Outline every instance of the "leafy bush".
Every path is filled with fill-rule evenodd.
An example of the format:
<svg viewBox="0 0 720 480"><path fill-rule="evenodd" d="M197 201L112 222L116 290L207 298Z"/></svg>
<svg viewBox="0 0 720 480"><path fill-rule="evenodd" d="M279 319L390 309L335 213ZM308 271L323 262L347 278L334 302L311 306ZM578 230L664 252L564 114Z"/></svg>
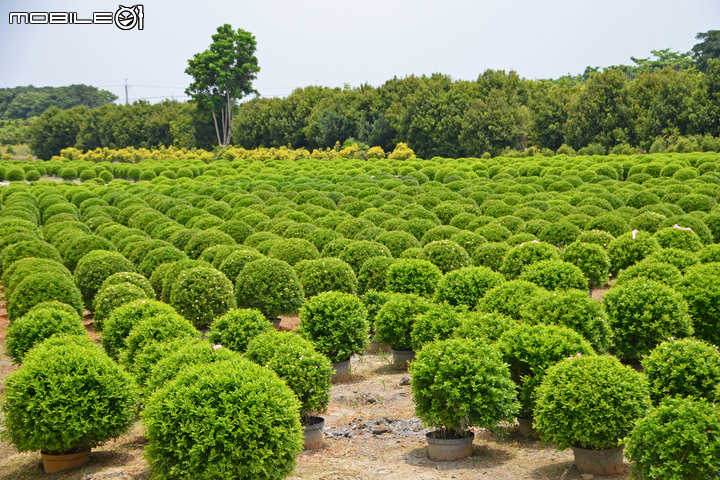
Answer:
<svg viewBox="0 0 720 480"><path fill-rule="evenodd" d="M496 313L490 313L470 312L462 318L460 325L454 330L454 337L459 338L465 338L473 340L482 340L483 343L490 343L499 339L504 333L517 325L516 321L506 316Z"/></svg>
<svg viewBox="0 0 720 480"><path fill-rule="evenodd" d="M133 375L138 386L143 389L141 393L147 396L148 390L146 387L152 371L158 363L173 355L178 351L189 345L202 345L206 348L211 348L207 342L200 339L187 337L187 338L172 339L164 342L151 342L145 345L139 353L135 357L133 364L128 366L129 370Z"/></svg>
<svg viewBox="0 0 720 480"><path fill-rule="evenodd" d="M374 290L369 290L360 297L362 304L366 308L368 321L370 325L371 333L374 334L374 322L377 314L382 306L393 294L389 292L381 292Z"/></svg>
<svg viewBox="0 0 720 480"><path fill-rule="evenodd" d="M708 479L717 477L717 473L720 469L720 412L716 406L703 400L674 398L663 401L661 405L651 410L645 417L638 420L629 437L626 451L627 457L634 463L633 475L640 479L659 480Z"/></svg>
<svg viewBox="0 0 720 480"><path fill-rule="evenodd" d="M386 277L386 286L387 290L398 293L407 293L419 295L427 297L432 297L435 291L437 285L442 276L440 269L430 262L426 260L416 259L402 259L394 262L387 268Z"/></svg>
<svg viewBox="0 0 720 480"><path fill-rule="evenodd" d="M481 312L496 312L515 319L520 319L522 311L532 300L542 295L547 293L540 287L532 283L522 280L513 280L501 284L489 290L483 298L481 298L475 309Z"/></svg>
<svg viewBox="0 0 720 480"><path fill-rule="evenodd" d="M172 382L154 393L142 414L148 433L147 457L153 474L158 478L252 478L262 480L282 479L293 471L296 456L302 448L303 436L299 416L300 404L294 394L276 374L247 360L237 360L195 366L182 373ZM187 445L194 445L193 455L188 455Z"/></svg>
<svg viewBox="0 0 720 480"><path fill-rule="evenodd" d="M371 290L381 291L386 290L387 269L398 260L382 256L376 257L372 257L366 260L357 276L358 280L358 291L362 293Z"/></svg>
<svg viewBox="0 0 720 480"><path fill-rule="evenodd" d="M437 266L443 274L460 268L472 266L473 264L472 260L464 248L450 240L440 240L426 244L423 248L423 257Z"/></svg>
<svg viewBox="0 0 720 480"><path fill-rule="evenodd" d="M453 438L464 435L468 428L475 426L491 429L495 429L500 422L512 419L517 411L518 405L514 386L510 378L508 367L503 362L497 350L493 347L466 339L450 339L430 343L419 352L416 359L410 366L412 377L412 391L416 414L427 426L440 427L443 438Z"/></svg>
<svg viewBox="0 0 720 480"><path fill-rule="evenodd" d="M153 298L146 293L143 289L135 285L128 283L120 283L108 285L101 289L96 295L93 308L94 312L93 319L93 326L98 331L102 331L106 320L115 309L125 304L134 300L147 299Z"/></svg>
<svg viewBox="0 0 720 480"><path fill-rule="evenodd" d="M659 230L655 233L655 237L659 245L663 248L673 248L693 252L699 252L703 247L702 241L700 239L692 230L686 230L683 228L671 227L667 227Z"/></svg>
<svg viewBox="0 0 720 480"><path fill-rule="evenodd" d="M216 245L232 245L236 244L235 240L228 234L216 229L211 229L199 231L189 239L183 249L186 254L192 259L197 259L206 248ZM174 245L179 249L178 245Z"/></svg>
<svg viewBox="0 0 720 480"><path fill-rule="evenodd" d="M22 241L10 244L3 249L0 256L1 264L1 271L5 271L15 262L24 258L44 258L60 262L61 258L59 252L50 244L46 242L38 240L29 240L27 241Z"/></svg>
<svg viewBox="0 0 720 480"><path fill-rule="evenodd" d="M303 303L304 297L302 286L295 272L290 265L283 261L272 259L260 259L247 264L237 277L235 288L236 299L238 308L251 308L259 310L270 320L274 320L278 315L295 313Z"/></svg>
<svg viewBox="0 0 720 480"><path fill-rule="evenodd" d="M331 379L333 374L333 370L330 360L315 349L313 343L292 332L280 332L272 331L260 335L252 339L247 348L246 357L256 363L272 370L286 383L297 397L301 404L301 415L306 416L316 412L321 413L325 411L330 400Z"/></svg>
<svg viewBox="0 0 720 480"><path fill-rule="evenodd" d="M580 268L571 263L560 260L544 260L533 264L526 267L519 279L531 282L548 290L569 289L574 289L587 290L588 280L585 276Z"/></svg>
<svg viewBox="0 0 720 480"><path fill-rule="evenodd" d="M477 247L472 256L473 260L475 266L482 266L487 267L495 271L500 271L505 257L512 247L506 243L491 243L493 242L483 244Z"/></svg>
<svg viewBox="0 0 720 480"><path fill-rule="evenodd" d="M470 308L474 308L478 301L491 289L499 285L504 281L504 277L500 274L486 267L467 267L449 272L438 282L435 294L435 300L438 302L446 302L452 305L464 305Z"/></svg>
<svg viewBox="0 0 720 480"><path fill-rule="evenodd" d="M236 307L236 303L232 283L218 270L206 267L199 267L182 271L172 291L169 304L179 313L199 329L205 328L217 317Z"/></svg>
<svg viewBox="0 0 720 480"><path fill-rule="evenodd" d="M350 265L356 273L359 273L366 260L377 256L392 257L389 249L382 244L374 241L358 240L360 241L353 241L343 248L338 257ZM323 250L323 256L333 256L328 254Z"/></svg>
<svg viewBox="0 0 720 480"><path fill-rule="evenodd" d="M653 401L659 403L666 397L673 396L703 398L710 400L714 399L714 389L720 382L720 353L717 348L701 340L690 338L663 342L654 349L643 359L642 364L650 386L650 394Z"/></svg>
<svg viewBox="0 0 720 480"><path fill-rule="evenodd" d="M72 278L60 273L51 272L47 273L35 273L26 277L12 289L12 293L7 300L7 308L8 316L11 322L23 316L33 307L39 303L47 301L58 301L71 305L81 316L84 312L81 295Z"/></svg>
<svg viewBox="0 0 720 480"><path fill-rule="evenodd" d="M527 266L543 260L557 260L559 257L557 250L554 246L546 243L536 242L529 242L513 248L506 254L500 271L510 280L518 278Z"/></svg>
<svg viewBox="0 0 720 480"><path fill-rule="evenodd" d="M356 275L350 266L346 263L336 258L322 258L315 260L304 260L295 264L294 267L306 297L309 298L323 292L332 291L338 291L353 294L357 293L358 281Z"/></svg>
<svg viewBox="0 0 720 480"><path fill-rule="evenodd" d="M94 250L98 250L115 251L116 249L113 243L102 237L95 235L82 235L75 238L59 248L64 259L64 264L69 270L74 272L79 261L83 257L88 253Z"/></svg>
<svg viewBox="0 0 720 480"><path fill-rule="evenodd" d="M19 451L42 451L48 453L61 453L76 452L96 446L125 432L132 423L134 415L135 388L129 376L96 347L71 340L65 343L51 342L52 339L34 347L25 357L25 363L6 379L2 407L7 436Z"/></svg>
<svg viewBox="0 0 720 480"><path fill-rule="evenodd" d="M431 305L429 301L422 297L411 294L395 293L386 301L380 309L375 319L375 328L378 340L389 344L394 350L410 350L412 347L411 336L413 326L417 316L427 311Z"/></svg>
<svg viewBox="0 0 720 480"><path fill-rule="evenodd" d="M47 259L40 259L33 257L19 260L11 265L2 275L2 284L4 288L5 299L9 299L12 295L16 286L31 275L38 273L43 273L47 274L56 273L66 276L69 280L73 279L71 272L59 262Z"/></svg>
<svg viewBox="0 0 720 480"><path fill-rule="evenodd" d="M140 274L132 272L118 272L107 277L103 282L100 288L101 290L107 286L125 283L133 285L141 289L149 299L154 297L154 291L152 286L147 278Z"/></svg>
<svg viewBox="0 0 720 480"><path fill-rule="evenodd" d="M576 241L586 243L596 244L600 246L604 249L607 249L609 245L615 238L613 235L606 231L602 230L593 229L589 229L581 233L578 237Z"/></svg>
<svg viewBox="0 0 720 480"><path fill-rule="evenodd" d="M125 366L131 366L134 362L135 356L142 351L143 348L150 343L167 341L172 339L187 338L195 338L199 337L199 332L193 327L191 323L176 313L171 313L152 316L144 319L132 327L126 339L125 348L121 353L120 358L120 363Z"/></svg>
<svg viewBox="0 0 720 480"><path fill-rule="evenodd" d="M138 271L145 277L149 278L157 268L160 265L187 259L187 255L174 247L168 246L156 248L148 252L138 266Z"/></svg>
<svg viewBox="0 0 720 480"><path fill-rule="evenodd" d="M79 316L77 311L71 306L65 303L57 301L47 301L37 304L31 308L28 313L43 309L47 309L58 310L72 315L80 320L83 318Z"/></svg>
<svg viewBox="0 0 720 480"><path fill-rule="evenodd" d="M581 232L581 229L577 226L567 221L560 221L549 224L539 233L538 237L541 241L560 247L573 243L577 238Z"/></svg>
<svg viewBox="0 0 720 480"><path fill-rule="evenodd" d="M105 280L111 275L120 272L133 272L135 269L133 264L121 254L117 252L99 250L95 250L88 253L79 260L74 272L75 281L81 293L86 308L91 309L94 298Z"/></svg>
<svg viewBox="0 0 720 480"><path fill-rule="evenodd" d="M572 446L587 449L611 449L623 444L625 438L631 431L636 421L644 416L650 406L650 401L647 383L643 376L628 366L623 366L615 357L595 355L565 359L547 370L545 377L536 392L535 426L543 438L556 443L559 450Z"/></svg>
<svg viewBox="0 0 720 480"><path fill-rule="evenodd" d="M679 282L682 276L679 270L674 266L668 263L656 262L647 258L621 271L618 275L614 285L619 285L629 280L636 278L641 277L657 281L673 287Z"/></svg>
<svg viewBox="0 0 720 480"><path fill-rule="evenodd" d="M126 339L132 328L143 320L150 317L161 315L179 315L171 306L156 300L141 299L132 301L113 310L104 325L101 341L102 345L106 352L112 359L117 360L121 351L126 348Z"/></svg>
<svg viewBox="0 0 720 480"><path fill-rule="evenodd" d="M11 324L7 329L6 342L7 353L16 364L21 364L24 356L31 348L45 339L57 334L87 335L85 329L76 312L70 313L60 310L46 308L44 309L34 309Z"/></svg>
<svg viewBox="0 0 720 480"><path fill-rule="evenodd" d="M211 268L211 265L204 261L187 259L172 263L172 266L167 271L163 280L162 289L160 297L164 302L169 303L173 292L183 271L185 271L200 267Z"/></svg>
<svg viewBox="0 0 720 480"><path fill-rule="evenodd" d="M566 247L561 256L562 260L570 263L578 267L589 280L589 286L601 286L608 282L610 274L610 260L607 253L600 245L576 241Z"/></svg>
<svg viewBox="0 0 720 480"><path fill-rule="evenodd" d="M264 255L254 250L238 250L231 253L222 261L218 267L219 270L232 282L236 281L237 277L247 264L254 261L266 258Z"/></svg>
<svg viewBox="0 0 720 480"><path fill-rule="evenodd" d="M616 273L642 260L659 249L658 241L651 234L641 231L629 232L618 237L609 244L607 250L611 265L611 272Z"/></svg>
<svg viewBox="0 0 720 480"><path fill-rule="evenodd" d="M510 366L511 378L518 388L518 396L520 403L520 410L519 415L524 418L530 418L534 416L535 404L537 399L536 390L542 381L548 368L571 356L592 355L594 351L590 344L578 333L566 327L561 326L540 324L534 325L521 324L502 334L496 345L502 356L504 362Z"/></svg>
<svg viewBox="0 0 720 480"><path fill-rule="evenodd" d="M421 245L417 238L410 233L405 231L391 231L380 234L374 241L381 243L387 247L391 253L393 257L399 257L402 252L409 248L416 248L421 247Z"/></svg>
<svg viewBox="0 0 720 480"><path fill-rule="evenodd" d="M210 342L241 353L244 352L249 342L255 337L266 332L271 330L272 326L259 310L243 309L231 309L223 315L213 320L208 338Z"/></svg>
<svg viewBox="0 0 720 480"><path fill-rule="evenodd" d="M334 363L346 361L354 354L358 354L363 352L367 343L369 334L369 324L367 320L367 312L359 299L352 295L340 292L325 292L307 300L300 311L300 323L298 332L313 343L318 351L328 357Z"/></svg>
<svg viewBox="0 0 720 480"><path fill-rule="evenodd" d="M661 283L640 277L610 289L604 296L604 306L607 313L610 326L614 333L613 352L629 363L636 363L659 343L670 338L681 338L691 335L693 331L687 305L682 296L669 287Z"/></svg>
<svg viewBox="0 0 720 480"><path fill-rule="evenodd" d="M711 263L702 265L696 265L689 268L684 276L676 286L677 291L682 295L688 305L688 310L693 322L695 336L715 345L720 344L720 332L718 328L717 320L720 313L720 273L716 267L720 264Z"/></svg>
<svg viewBox="0 0 720 480"><path fill-rule="evenodd" d="M461 324L464 318L468 316L468 312L466 308L462 307L454 307L446 303L440 304L432 304L426 312L417 316L411 334L411 346L413 351L418 352L425 345L436 340L444 340L452 337L456 328Z"/></svg>
<svg viewBox="0 0 720 480"><path fill-rule="evenodd" d="M320 255L315 246L307 240L295 238L291 238L278 241L270 249L268 253L268 257L284 261L291 265L294 265L303 260L313 260L318 259Z"/></svg>

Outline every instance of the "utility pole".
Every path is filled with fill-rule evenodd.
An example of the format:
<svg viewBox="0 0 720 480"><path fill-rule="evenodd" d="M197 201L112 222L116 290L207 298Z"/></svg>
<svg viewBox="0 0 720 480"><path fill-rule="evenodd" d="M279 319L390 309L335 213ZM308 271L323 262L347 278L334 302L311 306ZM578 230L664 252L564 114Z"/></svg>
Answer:
<svg viewBox="0 0 720 480"><path fill-rule="evenodd" d="M129 102L128 101L128 87L131 87L132 85L129 86L127 83L127 77L125 80L125 105L127 106Z"/></svg>

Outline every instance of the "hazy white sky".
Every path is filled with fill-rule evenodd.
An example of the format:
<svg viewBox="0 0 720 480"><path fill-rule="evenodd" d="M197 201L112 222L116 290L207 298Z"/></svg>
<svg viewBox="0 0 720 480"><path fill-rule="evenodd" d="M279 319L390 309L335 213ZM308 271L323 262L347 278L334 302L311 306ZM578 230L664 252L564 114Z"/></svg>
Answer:
<svg viewBox="0 0 720 480"><path fill-rule="evenodd" d="M144 30L123 31L112 25L9 25L9 12L77 12L78 19L89 18L93 12L116 12L119 2L106 0L0 0L0 88L22 85L57 86L81 83L100 86L125 99L124 83L127 77L130 100L141 98L157 101L166 97L183 98L190 79L184 73L189 58L208 47L217 27L224 23L250 31L257 39L260 70L255 86L263 96L286 96L295 88L314 84L334 87L367 83L378 86L391 77L440 72L458 79L474 79L487 68L515 70L525 78L554 78L568 73L579 74L588 66L605 66L631 63L630 56L647 57L653 49L691 50L697 33L720 28L720 1L716 0L419 0L368 0L349 2L341 0L267 1L122 0L125 7L141 2L144 7Z"/></svg>

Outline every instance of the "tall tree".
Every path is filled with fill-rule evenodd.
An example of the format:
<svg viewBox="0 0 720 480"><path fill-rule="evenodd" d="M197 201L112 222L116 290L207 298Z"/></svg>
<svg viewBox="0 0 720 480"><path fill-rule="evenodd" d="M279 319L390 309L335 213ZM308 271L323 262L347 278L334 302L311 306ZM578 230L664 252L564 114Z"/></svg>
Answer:
<svg viewBox="0 0 720 480"><path fill-rule="evenodd" d="M186 91L198 104L200 111L210 112L212 117L219 145L229 145L232 135L233 117L237 108L237 101L249 93L256 93L251 84L260 70L255 54L256 48L256 40L252 34L242 29L234 30L231 25L225 24L217 28L217 33L212 36L213 42L207 50L197 54L188 61L189 65L185 72L193 77L194 81Z"/></svg>
<svg viewBox="0 0 720 480"><path fill-rule="evenodd" d="M697 68L701 71L705 72L708 67L708 61L712 59L720 59L720 30L710 30L706 32L697 34L695 38L702 41L692 47L692 51L696 64Z"/></svg>

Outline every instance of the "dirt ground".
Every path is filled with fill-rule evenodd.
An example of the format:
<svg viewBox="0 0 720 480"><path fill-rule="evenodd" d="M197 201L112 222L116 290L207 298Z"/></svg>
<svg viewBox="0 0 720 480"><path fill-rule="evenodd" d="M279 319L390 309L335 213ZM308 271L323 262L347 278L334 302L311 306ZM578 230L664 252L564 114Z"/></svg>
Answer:
<svg viewBox="0 0 720 480"><path fill-rule="evenodd" d="M502 425L499 434L476 428L472 457L454 462L436 462L429 460L424 436L427 431L415 416L407 371L396 370L388 353L380 352L352 358L350 381L333 385L331 402L325 414L324 443L322 449L301 452L290 480L434 480L447 479L470 480L495 479L578 480L583 478L574 467L572 451L557 451L554 447L520 435L515 425ZM146 442L141 424L137 423L128 434L95 449L88 465L65 473L45 475L39 464L39 452L19 453L7 442L0 441L0 480L62 479L85 480L124 480L149 478L148 466L143 457L143 449ZM0 305L0 396L3 389L3 380L16 369L5 352L3 340L8 323L3 301ZM626 461L624 474L601 477L606 480L626 480L631 467ZM296 317L283 319L280 329L294 329L298 323ZM84 322L93 339L98 337L92 330L92 320L87 316Z"/></svg>

